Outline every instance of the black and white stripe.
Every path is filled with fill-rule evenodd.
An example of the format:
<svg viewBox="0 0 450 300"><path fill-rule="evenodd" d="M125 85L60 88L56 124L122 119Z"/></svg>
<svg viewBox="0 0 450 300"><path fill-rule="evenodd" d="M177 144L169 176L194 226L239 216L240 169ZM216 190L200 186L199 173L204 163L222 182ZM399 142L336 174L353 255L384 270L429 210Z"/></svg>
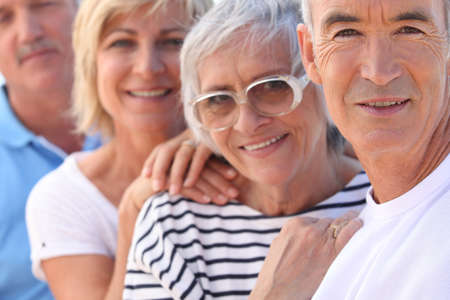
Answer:
<svg viewBox="0 0 450 300"><path fill-rule="evenodd" d="M146 202L138 218L129 257L125 282L124 299L214 299L218 298L229 299L246 299L255 282L271 243L278 233L286 220L294 216L304 215L321 218L326 217L336 218L349 210L361 210L365 202L366 191L370 187L365 173L360 173L342 191L309 210L290 216L270 217L237 202L232 202L224 206L199 204L188 199L161 194L155 196Z"/></svg>

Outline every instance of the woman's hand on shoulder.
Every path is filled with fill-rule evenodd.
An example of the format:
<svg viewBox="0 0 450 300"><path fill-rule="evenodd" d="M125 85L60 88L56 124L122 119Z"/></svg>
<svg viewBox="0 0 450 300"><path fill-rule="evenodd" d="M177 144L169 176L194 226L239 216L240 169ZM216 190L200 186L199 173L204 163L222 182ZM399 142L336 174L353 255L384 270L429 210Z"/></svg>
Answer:
<svg viewBox="0 0 450 300"><path fill-rule="evenodd" d="M291 219L284 225L280 233L273 241L258 277L257 282L249 298L251 300L274 299L278 300L289 299L311 299L325 275L329 267L338 254L351 238L362 226L362 222L358 217L356 212L350 212L337 219L321 219L306 217L299 217Z"/></svg>
<svg viewBox="0 0 450 300"><path fill-rule="evenodd" d="M210 149L206 145L194 143L190 130L185 130L183 133L172 139L157 146L151 153L143 166L142 175L150 179L153 193L167 189L171 195L181 194L192 199L197 202L206 203L212 202L218 204L224 204L237 196L239 192L233 185L231 181L236 178L237 172L230 166L222 161L214 158Z"/></svg>

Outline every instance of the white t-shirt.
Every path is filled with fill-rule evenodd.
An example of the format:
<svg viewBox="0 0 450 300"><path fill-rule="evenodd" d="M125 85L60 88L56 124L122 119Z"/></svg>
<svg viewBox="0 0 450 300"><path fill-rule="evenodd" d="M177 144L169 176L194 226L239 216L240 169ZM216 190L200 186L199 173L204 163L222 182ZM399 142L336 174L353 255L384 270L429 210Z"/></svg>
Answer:
<svg viewBox="0 0 450 300"><path fill-rule="evenodd" d="M367 198L367 205L361 214L364 224L363 228L358 231L338 256L329 269L313 299L368 300L372 299L421 300L450 300L450 156L447 156L443 163L426 178L411 190L399 197L386 203L379 205L373 200L370 189Z"/></svg>
<svg viewBox="0 0 450 300"><path fill-rule="evenodd" d="M194 299L246 299L254 285L272 241L276 236L285 222L295 215L271 217L238 202L234 201L222 206L210 204L200 204L181 197L172 197L164 193L153 197L143 206L136 223L132 245L129 254L123 299ZM313 207L296 215L308 216L321 218L326 217L335 218L350 210L360 211L365 204L365 197L369 184L366 174L362 173L356 176L343 190Z"/></svg>
<svg viewBox="0 0 450 300"><path fill-rule="evenodd" d="M117 237L118 215L117 209L89 180L79 169L76 162L88 153L81 152L70 155L60 167L43 177L32 190L28 199L26 210L26 218L31 249L32 269L35 276L40 279L45 280L45 276L41 268L41 261L50 258L71 255L99 254L114 258L117 245Z"/></svg>

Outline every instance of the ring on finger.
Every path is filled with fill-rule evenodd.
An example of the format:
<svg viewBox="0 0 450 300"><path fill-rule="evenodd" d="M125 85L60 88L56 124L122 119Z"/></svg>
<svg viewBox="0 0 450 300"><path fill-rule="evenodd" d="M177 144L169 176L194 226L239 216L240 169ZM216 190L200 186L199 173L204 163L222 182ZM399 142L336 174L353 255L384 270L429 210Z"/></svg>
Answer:
<svg viewBox="0 0 450 300"><path fill-rule="evenodd" d="M340 224L331 224L329 227L332 233L332 237L335 239L336 239L341 230L347 223L342 223Z"/></svg>

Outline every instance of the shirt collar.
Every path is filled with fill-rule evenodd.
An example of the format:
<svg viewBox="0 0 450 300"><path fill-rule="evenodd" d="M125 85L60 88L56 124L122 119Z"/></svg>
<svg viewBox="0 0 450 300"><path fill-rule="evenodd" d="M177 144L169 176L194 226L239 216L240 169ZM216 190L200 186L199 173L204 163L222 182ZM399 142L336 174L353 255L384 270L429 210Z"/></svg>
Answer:
<svg viewBox="0 0 450 300"><path fill-rule="evenodd" d="M12 108L9 101L7 93L6 85L0 85L0 142L16 148L22 147L26 145L32 141L36 138L34 134L23 125L17 117Z"/></svg>

